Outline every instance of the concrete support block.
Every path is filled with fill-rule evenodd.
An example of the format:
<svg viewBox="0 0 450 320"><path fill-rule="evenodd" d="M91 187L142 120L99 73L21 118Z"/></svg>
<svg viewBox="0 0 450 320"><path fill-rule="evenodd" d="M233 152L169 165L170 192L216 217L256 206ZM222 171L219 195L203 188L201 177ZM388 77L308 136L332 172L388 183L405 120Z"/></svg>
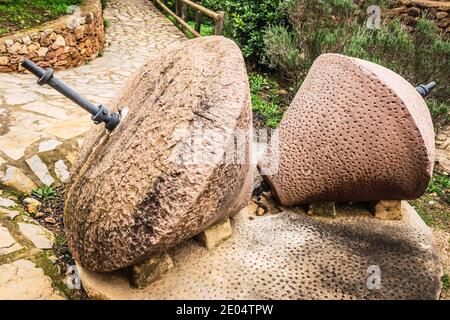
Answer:
<svg viewBox="0 0 450 320"><path fill-rule="evenodd" d="M232 233L231 223L229 218L227 218L213 225L198 235L197 234L197 238L206 248L210 250L218 246L222 242L226 240L231 237Z"/></svg>
<svg viewBox="0 0 450 320"><path fill-rule="evenodd" d="M332 216L336 216L335 202L323 202L321 203L315 203L309 204L308 213L308 215L313 215Z"/></svg>
<svg viewBox="0 0 450 320"><path fill-rule="evenodd" d="M155 254L145 261L139 264L137 264L131 267L131 285L136 288L141 289L146 287L160 278L166 273L174 267L173 261L167 252L163 252Z"/></svg>
<svg viewBox="0 0 450 320"><path fill-rule="evenodd" d="M379 201L373 204L372 212L373 210L375 217L375 218L383 220L401 220L402 218L402 213L403 201L397 200L391 200L389 201Z"/></svg>

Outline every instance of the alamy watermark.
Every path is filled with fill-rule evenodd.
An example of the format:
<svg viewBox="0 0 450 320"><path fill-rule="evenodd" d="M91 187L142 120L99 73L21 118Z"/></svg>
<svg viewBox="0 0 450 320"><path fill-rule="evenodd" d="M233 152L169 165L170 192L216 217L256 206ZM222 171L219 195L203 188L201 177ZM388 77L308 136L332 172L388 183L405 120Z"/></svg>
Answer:
<svg viewBox="0 0 450 320"><path fill-rule="evenodd" d="M381 9L379 6L375 5L371 5L369 6L368 6L366 11L368 18L366 22L366 27L369 29L381 29Z"/></svg>
<svg viewBox="0 0 450 320"><path fill-rule="evenodd" d="M377 265L372 265L367 268L367 272L368 276L366 283L368 289L370 290L374 290L381 289L381 270L379 266Z"/></svg>
<svg viewBox="0 0 450 320"><path fill-rule="evenodd" d="M80 289L81 287L81 282L79 273L78 269L76 265L69 265L67 266L66 277L66 284L69 289Z"/></svg>
<svg viewBox="0 0 450 320"><path fill-rule="evenodd" d="M175 130L173 135L174 145L169 160L174 163L186 165L217 165L221 164L230 165L256 165L265 152L270 152L270 163L268 163L261 168L263 174L275 174L278 170L278 159L279 145L278 132L273 129L238 129L234 130L211 127L207 127L204 123L197 121L191 126L178 126Z"/></svg>

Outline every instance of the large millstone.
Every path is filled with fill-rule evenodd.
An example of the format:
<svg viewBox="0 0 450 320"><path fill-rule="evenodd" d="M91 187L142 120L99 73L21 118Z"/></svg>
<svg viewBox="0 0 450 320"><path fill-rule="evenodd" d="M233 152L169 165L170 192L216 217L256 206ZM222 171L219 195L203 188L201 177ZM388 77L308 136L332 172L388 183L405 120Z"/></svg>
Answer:
<svg viewBox="0 0 450 320"><path fill-rule="evenodd" d="M240 50L233 42L222 37L206 37L173 45L151 57L147 64L129 80L127 84L110 105L111 109L129 108L128 114L117 129L109 136L101 126L92 127L73 170L67 190L65 213L65 224L69 244L76 260L88 269L96 271L110 271L140 262L154 252L167 249L197 234L216 222L236 213L247 203L251 193L252 173L250 169L250 152L252 123L250 97L246 69ZM239 159L235 162L230 155L230 147L238 146Z"/></svg>
<svg viewBox="0 0 450 320"><path fill-rule="evenodd" d="M326 54L319 57L314 63L299 91L285 114L278 130L278 143L270 143L280 148L269 148L259 163L259 167L283 204L288 205L303 203L414 199L422 195L426 189L433 171L434 155L434 133L430 113L424 101L415 88L399 75L379 65L362 60L335 54Z"/></svg>
<svg viewBox="0 0 450 320"><path fill-rule="evenodd" d="M406 204L402 221L384 221L376 219L366 210L353 206L338 207L336 218L310 217L301 212L285 211L279 214L256 217L248 207L233 217L233 236L213 251L204 250L196 241L187 241L169 252L176 266L161 278L143 290L134 289L129 284L125 275L119 271L111 273L96 273L80 269L80 276L84 287L91 298L110 299L400 299L437 299L440 295L442 270L431 233L412 207Z"/></svg>

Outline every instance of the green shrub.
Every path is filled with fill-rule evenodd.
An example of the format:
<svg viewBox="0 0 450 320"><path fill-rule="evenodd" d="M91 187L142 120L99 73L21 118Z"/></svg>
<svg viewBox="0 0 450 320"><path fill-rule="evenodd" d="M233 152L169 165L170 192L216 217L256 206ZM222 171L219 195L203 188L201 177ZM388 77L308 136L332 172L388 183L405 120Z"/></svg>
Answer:
<svg viewBox="0 0 450 320"><path fill-rule="evenodd" d="M421 17L412 29L407 29L397 20L387 22L378 30L367 29L365 22L367 17L364 12L350 0L290 0L286 14L289 18L289 25L280 24L269 26L264 33L264 50L267 64L281 73L291 84L299 86L306 75L311 65L320 54L329 52L340 53L368 60L382 65L398 73L414 85L432 80L438 82L438 87L433 91L429 105L433 118L438 118L446 124L449 120L448 112L450 108L449 99L450 42L443 37L434 22L425 17Z"/></svg>
<svg viewBox="0 0 450 320"><path fill-rule="evenodd" d="M288 30L288 29L282 26L273 26L266 29L264 40L266 58L272 62L272 67L282 71L285 78L292 79L296 82L298 81L299 72L302 68L302 53L300 50L299 40L297 34Z"/></svg>
<svg viewBox="0 0 450 320"><path fill-rule="evenodd" d="M278 70L284 78L296 85L302 81L314 60L323 52L338 52L343 50L346 29L354 19L356 8L352 0L291 0L287 2L286 12L290 25L270 25L264 32L264 42L265 62L271 67Z"/></svg>
<svg viewBox="0 0 450 320"><path fill-rule="evenodd" d="M378 63L387 67L400 74L414 85L432 80L437 82L438 86L433 92L433 97L439 102L449 101L450 84L448 80L450 67L450 42L441 39L438 29L433 22L425 17L421 17L412 31L407 31L397 19L386 24L379 30L369 30L360 26L355 33L349 37L348 43L343 53L348 55L365 59Z"/></svg>
<svg viewBox="0 0 450 320"><path fill-rule="evenodd" d="M102 10L104 10L106 8L107 4L107 0L101 0Z"/></svg>
<svg viewBox="0 0 450 320"><path fill-rule="evenodd" d="M232 39L238 44L246 58L252 62L258 62L262 57L264 45L264 30L270 25L278 25L286 22L286 17L284 13L284 0L203 0L202 5L214 11L223 11L226 13L224 27L224 35Z"/></svg>
<svg viewBox="0 0 450 320"><path fill-rule="evenodd" d="M200 32L201 36L206 36L213 35L214 33L214 28L212 24L204 23L201 24ZM195 28L195 21L189 21L188 24L193 28Z"/></svg>

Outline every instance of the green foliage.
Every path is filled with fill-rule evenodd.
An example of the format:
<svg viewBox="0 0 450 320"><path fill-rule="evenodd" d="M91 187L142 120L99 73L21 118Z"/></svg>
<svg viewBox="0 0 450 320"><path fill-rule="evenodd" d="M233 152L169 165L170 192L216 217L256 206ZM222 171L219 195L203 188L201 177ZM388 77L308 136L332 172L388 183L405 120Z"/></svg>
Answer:
<svg viewBox="0 0 450 320"><path fill-rule="evenodd" d="M13 32L17 30L33 27L42 23L56 18L67 13L67 8L71 5L79 5L82 0L4 0L0 2L0 29L2 34Z"/></svg>
<svg viewBox="0 0 450 320"><path fill-rule="evenodd" d="M56 193L56 192L53 188L45 186L34 190L33 189L32 195L37 198L43 200L48 200L55 197Z"/></svg>
<svg viewBox="0 0 450 320"><path fill-rule="evenodd" d="M434 22L425 17L421 17L417 22L414 28L408 29L397 20L387 22L378 30L368 29L365 24L366 16L360 8L354 4L353 0L290 0L286 13L289 18L289 24L270 25L264 32L264 50L267 64L274 69L278 70L283 77L297 87L301 84L312 64L319 55L329 52L339 53L364 59L380 64L398 73L414 85L433 80L439 84L433 92L429 104L430 110L436 122L448 123L449 117L448 112L450 108L449 100L450 85L449 81L450 59L450 42L443 37ZM361 14L365 17L360 18Z"/></svg>
<svg viewBox="0 0 450 320"><path fill-rule="evenodd" d="M435 193L440 196L442 200L450 204L450 180L449 176L445 175L438 174L434 174L432 178L428 187L428 192L431 193Z"/></svg>
<svg viewBox="0 0 450 320"><path fill-rule="evenodd" d="M443 290L444 289L450 289L450 278L448 274L444 274L442 277Z"/></svg>
<svg viewBox="0 0 450 320"><path fill-rule="evenodd" d="M67 239L59 234L56 234L55 239L55 246L58 247L62 247L67 245Z"/></svg>
<svg viewBox="0 0 450 320"><path fill-rule="evenodd" d="M434 119L435 125L440 125L445 126L450 123L450 102L440 102L434 99L428 99L427 102L428 107L431 113L432 118Z"/></svg>
<svg viewBox="0 0 450 320"><path fill-rule="evenodd" d="M254 62L259 61L262 57L264 42L264 30L270 25L276 25L286 23L286 17L284 13L285 0L203 0L202 5L214 11L223 11L226 13L224 27L224 35L234 40L240 47L245 57Z"/></svg>
<svg viewBox="0 0 450 320"><path fill-rule="evenodd" d="M278 84L274 81L270 80L266 77L260 76L262 75L251 73L253 74L249 74L249 79L252 102L253 110L264 117L266 120L266 125L273 128L276 128L281 120L283 112L282 104L283 103Z"/></svg>
<svg viewBox="0 0 450 320"><path fill-rule="evenodd" d="M106 7L107 5L107 0L101 0L102 8L103 11Z"/></svg>
<svg viewBox="0 0 450 320"><path fill-rule="evenodd" d="M200 32L201 36L206 36L213 35L214 33L214 29L213 25L209 24L202 23L201 25ZM189 21L188 24L193 28L195 28L195 22L193 21Z"/></svg>
<svg viewBox="0 0 450 320"><path fill-rule="evenodd" d="M269 82L267 78L260 75L258 74L253 73L249 74L249 81L251 93L258 93L264 90L265 88L269 86Z"/></svg>
<svg viewBox="0 0 450 320"><path fill-rule="evenodd" d="M273 26L266 29L264 40L266 58L267 56L272 63L272 66L282 71L285 78L294 80L297 83L299 72L302 68L302 55L300 50L299 39L296 33L288 30L288 29L282 26Z"/></svg>
<svg viewBox="0 0 450 320"><path fill-rule="evenodd" d="M323 52L338 52L343 50L343 40L348 22L354 20L355 5L352 0L291 0L287 2L286 14L289 20L289 25L278 24L278 25L273 24L266 28L264 32L264 42L265 62L271 67L278 70L287 80L296 85L299 85L309 69L313 61Z"/></svg>
<svg viewBox="0 0 450 320"><path fill-rule="evenodd" d="M423 207L416 204L415 207L416 212L417 212L420 217L424 222L426 225L430 226L431 224L431 219L427 211Z"/></svg>
<svg viewBox="0 0 450 320"><path fill-rule="evenodd" d="M369 30L364 27L359 26L354 34L351 34L348 38L348 44L343 52L345 54L369 60L385 66L400 74L413 84L417 84L433 80L437 82L438 86L433 92L433 97L439 102L448 101L450 89L449 79L450 61L450 42L441 38L438 30L433 21L428 20L426 17L422 17L417 23L413 31L407 31L397 19L386 24L379 30Z"/></svg>
<svg viewBox="0 0 450 320"><path fill-rule="evenodd" d="M109 27L110 23L110 22L107 18L103 17L103 25L105 30Z"/></svg>

